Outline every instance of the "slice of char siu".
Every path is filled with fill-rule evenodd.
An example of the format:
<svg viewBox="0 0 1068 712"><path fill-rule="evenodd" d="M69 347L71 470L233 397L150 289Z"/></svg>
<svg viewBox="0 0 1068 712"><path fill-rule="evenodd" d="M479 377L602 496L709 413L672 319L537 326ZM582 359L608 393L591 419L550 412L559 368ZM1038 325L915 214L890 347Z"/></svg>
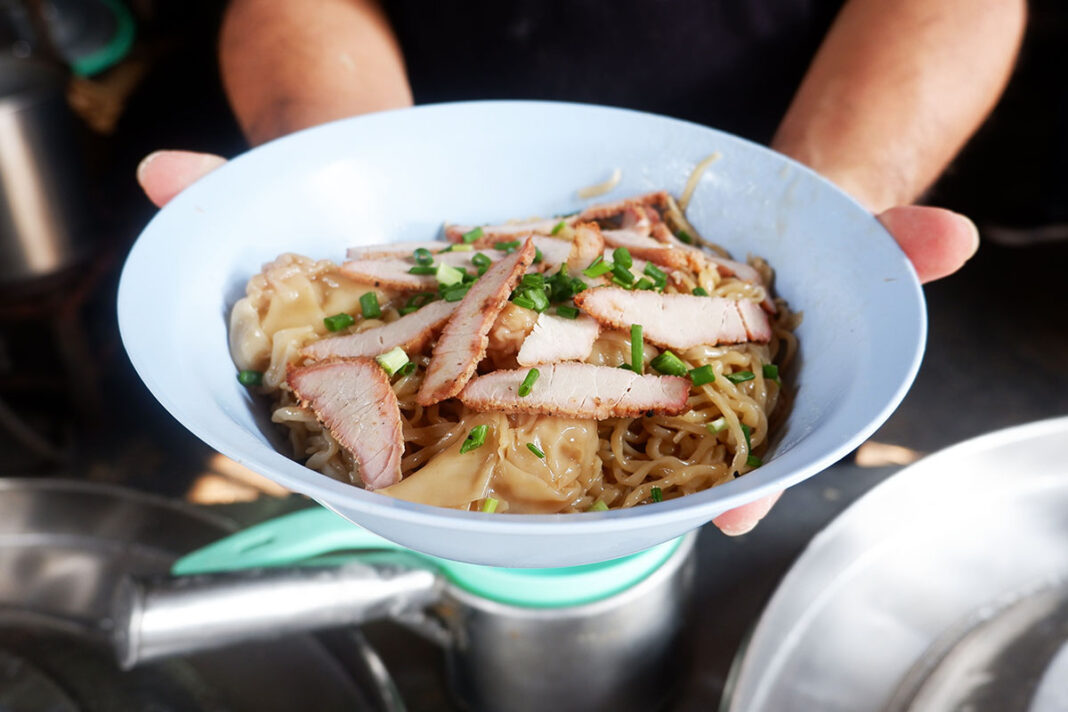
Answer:
<svg viewBox="0 0 1068 712"><path fill-rule="evenodd" d="M386 487L401 481L401 459L404 449L401 419L398 401L385 372L373 359L360 358L324 361L306 367L291 369L287 378L289 385L304 407L310 408L339 444L353 457L364 485L371 490Z"/></svg>
<svg viewBox="0 0 1068 712"><path fill-rule="evenodd" d="M544 312L539 314L532 330L523 343L517 355L517 362L523 366L569 361L583 361L589 356L600 331L599 323L587 316L581 315L574 319L551 315Z"/></svg>
<svg viewBox="0 0 1068 712"><path fill-rule="evenodd" d="M686 410L691 381L687 378L671 376L641 375L626 369L580 363L559 363L538 366L539 375L527 396L519 396L519 389L530 369L496 371L473 379L459 396L463 403L474 410L513 413L530 413L603 420L608 418L638 416L649 412L671 414L679 414Z"/></svg>
<svg viewBox="0 0 1068 712"><path fill-rule="evenodd" d="M532 238L528 240L511 255L491 265L483 276L472 285L445 326L434 348L427 371L416 400L420 405L427 406L457 395L470 379L486 351L489 331L520 278L535 257L535 246Z"/></svg>
<svg viewBox="0 0 1068 712"><path fill-rule="evenodd" d="M492 246L493 242L525 238L532 234L536 235L549 236L557 229L562 221L565 226L573 225L577 220L576 215L564 218L553 218L518 221L495 225L455 225L447 224L444 229L444 235L449 242L461 242L468 235L481 227L482 235L470 243L479 246L483 245Z"/></svg>
<svg viewBox="0 0 1068 712"><path fill-rule="evenodd" d="M420 351L427 346L459 306L459 302L447 302L442 300L432 302L413 312L404 316L393 322L353 334L324 338L303 348L300 353L301 357L318 360L336 357L374 357L399 346L410 354Z"/></svg>
<svg viewBox="0 0 1068 712"><path fill-rule="evenodd" d="M613 287L600 287L583 291L574 297L575 304L605 327L623 329L639 323L642 327L644 339L658 346L681 350L700 345L730 344L750 341L767 342L771 337L771 325L765 312L755 302L714 297L701 297L682 294L662 294L646 290L630 291Z"/></svg>

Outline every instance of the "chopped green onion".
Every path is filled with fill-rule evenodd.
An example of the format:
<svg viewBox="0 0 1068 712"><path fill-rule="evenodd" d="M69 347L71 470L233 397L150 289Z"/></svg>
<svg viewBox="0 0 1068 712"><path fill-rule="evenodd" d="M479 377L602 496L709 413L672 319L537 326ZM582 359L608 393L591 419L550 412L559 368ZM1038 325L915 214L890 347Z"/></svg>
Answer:
<svg viewBox="0 0 1068 712"><path fill-rule="evenodd" d="M443 300L447 302L457 302L462 300L469 290L469 284L457 287L451 288L443 292Z"/></svg>
<svg viewBox="0 0 1068 712"><path fill-rule="evenodd" d="M617 262L611 265L611 271L615 279L617 279L626 286L633 284L635 280L635 276L625 267Z"/></svg>
<svg viewBox="0 0 1068 712"><path fill-rule="evenodd" d="M666 375L679 376L685 376L688 370L684 362L669 350L665 350L651 361L651 366L658 372Z"/></svg>
<svg viewBox="0 0 1068 712"><path fill-rule="evenodd" d="M632 257L628 249L624 247L618 247L613 252L613 260L616 265L622 265L622 267L629 270L633 265Z"/></svg>
<svg viewBox="0 0 1068 712"><path fill-rule="evenodd" d="M532 261L532 264L540 264L543 260L543 255L539 247L535 247L535 255Z"/></svg>
<svg viewBox="0 0 1068 712"><path fill-rule="evenodd" d="M523 276L520 282L520 288L525 289L530 288L543 289L545 284L545 279L543 275L539 273L530 273Z"/></svg>
<svg viewBox="0 0 1068 712"><path fill-rule="evenodd" d="M513 240L515 241L499 242L494 243L493 247L498 250L505 251L507 254L519 248L522 243L518 240Z"/></svg>
<svg viewBox="0 0 1068 712"><path fill-rule="evenodd" d="M667 277L663 271L653 263L649 262L645 266L643 271L645 275L649 276L658 287L662 289L666 285Z"/></svg>
<svg viewBox="0 0 1068 712"><path fill-rule="evenodd" d="M754 379L755 377L754 373L750 371L741 371L736 373L726 374L726 378L734 384L739 384Z"/></svg>
<svg viewBox="0 0 1068 712"><path fill-rule="evenodd" d="M435 277L439 284L445 286L452 286L462 282L465 273L459 269L441 262L436 268Z"/></svg>
<svg viewBox="0 0 1068 712"><path fill-rule="evenodd" d="M372 292L367 292L361 296L359 300L361 307L361 311L364 318L379 318L381 315L381 310L376 293Z"/></svg>
<svg viewBox="0 0 1068 712"><path fill-rule="evenodd" d="M710 294L703 287L698 286L691 291L694 296L702 296L706 297Z"/></svg>
<svg viewBox="0 0 1068 712"><path fill-rule="evenodd" d="M747 451L751 451L752 448L750 439L752 430L750 426L746 425L745 423L741 423L740 426L745 440L746 446Z"/></svg>
<svg viewBox="0 0 1068 712"><path fill-rule="evenodd" d="M641 277L638 282L634 284L633 289L638 290L651 290L655 288L654 283L647 277Z"/></svg>
<svg viewBox="0 0 1068 712"><path fill-rule="evenodd" d="M481 270L487 268L492 264L492 260L487 256L479 251L471 257L471 263Z"/></svg>
<svg viewBox="0 0 1068 712"><path fill-rule="evenodd" d="M614 285L624 289L630 290L633 288L632 285L624 281L616 276L612 276L611 281Z"/></svg>
<svg viewBox="0 0 1068 712"><path fill-rule="evenodd" d="M381 354L374 359L386 372L390 376L395 375L403 366L409 362L409 358L403 349L398 346L385 353Z"/></svg>
<svg viewBox="0 0 1068 712"><path fill-rule="evenodd" d="M522 295L518 295L511 300L517 306L536 311L536 304L529 297Z"/></svg>
<svg viewBox="0 0 1068 712"><path fill-rule="evenodd" d="M631 327L631 367L634 372L638 374L643 374L643 341L642 326L634 323Z"/></svg>
<svg viewBox="0 0 1068 712"><path fill-rule="evenodd" d="M758 467L762 466L762 459L754 455L750 454L747 458L747 465L751 467Z"/></svg>
<svg viewBox="0 0 1068 712"><path fill-rule="evenodd" d="M415 363L409 361L397 371L397 375L403 377L408 375L414 371L416 367Z"/></svg>
<svg viewBox="0 0 1068 712"><path fill-rule="evenodd" d="M435 298L436 294L429 292L423 292L412 296L408 299L403 307L398 310L401 315L405 315L413 312L424 306Z"/></svg>
<svg viewBox="0 0 1068 712"><path fill-rule="evenodd" d="M538 379L540 373L538 369L532 367L528 372L518 389L518 397L527 397L531 392L534 384Z"/></svg>
<svg viewBox="0 0 1068 712"><path fill-rule="evenodd" d="M592 278L600 277L612 270L612 264L608 262L603 261L603 257L598 256L591 265L584 269L582 273L586 276Z"/></svg>
<svg viewBox="0 0 1068 712"><path fill-rule="evenodd" d="M462 237L462 242L465 244L471 244L477 241L483 237L484 233L483 229L481 227L477 227L463 234Z"/></svg>
<svg viewBox="0 0 1068 712"><path fill-rule="evenodd" d="M653 502L663 502L663 496L661 488L657 486L651 487L651 498Z"/></svg>
<svg viewBox="0 0 1068 712"><path fill-rule="evenodd" d="M771 380L781 385L778 366L774 364L764 364L762 369L764 378Z"/></svg>
<svg viewBox="0 0 1068 712"><path fill-rule="evenodd" d="M565 305L560 305L556 307L556 314L564 318L571 319L575 319L580 315L580 310L576 307Z"/></svg>
<svg viewBox="0 0 1068 712"><path fill-rule="evenodd" d="M262 385L263 373L259 371L248 369L240 371L237 376L238 382L245 386L258 386Z"/></svg>
<svg viewBox="0 0 1068 712"><path fill-rule="evenodd" d="M475 250L472 244L454 244L440 252L449 252L453 251L458 252L467 252Z"/></svg>
<svg viewBox="0 0 1068 712"><path fill-rule="evenodd" d="M566 220L561 220L551 229L550 235L556 236L558 233L566 227Z"/></svg>
<svg viewBox="0 0 1068 712"><path fill-rule="evenodd" d="M538 288L524 290L523 295L531 301L534 305L534 310L540 313L545 311L550 305L549 300L545 293L544 289Z"/></svg>
<svg viewBox="0 0 1068 712"><path fill-rule="evenodd" d="M715 381L715 374L711 365L707 364L702 366L695 368L690 371L690 378L695 386L701 386Z"/></svg>
<svg viewBox="0 0 1068 712"><path fill-rule="evenodd" d="M453 252L456 248L460 246L459 243L454 243L449 245L443 249L439 250L438 254L448 253L449 252ZM470 248L470 246L463 246L466 248Z"/></svg>
<svg viewBox="0 0 1068 712"><path fill-rule="evenodd" d="M411 305L407 305L398 309L398 313L402 316L412 313L418 310L419 307Z"/></svg>
<svg viewBox="0 0 1068 712"><path fill-rule="evenodd" d="M577 277L573 277L575 278L571 278L571 285L572 293L575 294L582 292L588 288L585 282Z"/></svg>
<svg viewBox="0 0 1068 712"><path fill-rule="evenodd" d="M432 265L434 260L433 254L428 249L420 247L415 249L413 253L413 257L417 265L428 266Z"/></svg>
<svg viewBox="0 0 1068 712"><path fill-rule="evenodd" d="M682 242L686 244L693 244L694 241L692 236L684 230L680 230L675 233L676 238Z"/></svg>
<svg viewBox="0 0 1068 712"><path fill-rule="evenodd" d="M721 417L705 425L706 429L713 434L718 434L728 427L725 417Z"/></svg>
<svg viewBox="0 0 1068 712"><path fill-rule="evenodd" d="M334 332L347 328L355 323L355 319L350 314L344 313L340 313L323 319L324 325L329 331Z"/></svg>
<svg viewBox="0 0 1068 712"><path fill-rule="evenodd" d="M545 456L544 452L533 443L532 442L526 444L527 449L531 452L537 457L543 459Z"/></svg>
<svg viewBox="0 0 1068 712"><path fill-rule="evenodd" d="M460 448L460 454L464 454L481 446L485 443L488 427L487 425L479 425L472 428L465 439Z"/></svg>
<svg viewBox="0 0 1068 712"><path fill-rule="evenodd" d="M409 273L415 275L432 275L436 274L436 268L432 266L425 266L417 265L412 267L408 271Z"/></svg>
<svg viewBox="0 0 1068 712"><path fill-rule="evenodd" d="M606 503L602 499L597 499L588 511L594 512L607 511L609 509Z"/></svg>
<svg viewBox="0 0 1068 712"><path fill-rule="evenodd" d="M491 497L485 499L481 507L481 511L485 513L491 513L495 512L497 508L499 503L497 499Z"/></svg>

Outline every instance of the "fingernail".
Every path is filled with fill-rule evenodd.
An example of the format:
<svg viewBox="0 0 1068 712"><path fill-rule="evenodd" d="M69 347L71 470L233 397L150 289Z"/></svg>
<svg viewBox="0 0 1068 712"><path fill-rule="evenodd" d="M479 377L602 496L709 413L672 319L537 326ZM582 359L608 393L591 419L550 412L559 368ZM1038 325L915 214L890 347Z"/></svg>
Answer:
<svg viewBox="0 0 1068 712"><path fill-rule="evenodd" d="M955 213L963 220L966 221L970 229L972 246L967 258L967 259L973 256L978 251L980 244L980 234L977 225L967 216L959 213Z"/></svg>
<svg viewBox="0 0 1068 712"><path fill-rule="evenodd" d="M139 183L143 183L144 172L146 171L148 167L163 151L154 151L143 158L138 165L135 172L136 177Z"/></svg>

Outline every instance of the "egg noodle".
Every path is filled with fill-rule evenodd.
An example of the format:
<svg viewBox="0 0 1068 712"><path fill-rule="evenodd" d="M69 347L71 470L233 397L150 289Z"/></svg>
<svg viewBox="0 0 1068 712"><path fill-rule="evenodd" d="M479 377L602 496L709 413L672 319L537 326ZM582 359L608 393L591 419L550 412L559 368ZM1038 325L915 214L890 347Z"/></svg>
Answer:
<svg viewBox="0 0 1068 712"><path fill-rule="evenodd" d="M710 364L715 380L691 389L686 412L676 416L655 414L598 421L543 415L509 415L469 410L456 398L424 408L415 400L433 347L407 355L418 368L392 382L401 410L404 446L401 483L380 491L400 498L448 507L478 510L494 499L496 511L550 513L626 507L690 494L727 482L759 466L770 435L788 411L789 390L781 385L798 347L793 332L801 318L777 298L770 342L696 347L675 353L690 369ZM362 485L354 461L309 410L300 406L286 382L286 368L301 364L300 348L331 335L322 320L338 313L353 314L356 323L339 333L355 333L394 321L409 295L360 283L342 274L337 264L286 253L249 280L246 297L236 304L231 316L231 350L238 368L263 371L262 386L256 389L271 402L271 419L286 430L295 456L308 467L338 480ZM510 302L495 321L480 372L516 366L515 355L538 314ZM712 296L763 302L765 287L720 274L712 263L699 271L676 269L664 292L690 294L699 286ZM613 367L631 362L630 332L604 329L586 362ZM459 446L473 426L489 425L489 446L460 455ZM696 243L705 244L672 200L663 217L673 231L684 230ZM362 319L359 298L370 290L376 293L383 313L376 319ZM764 259L748 259L770 288L774 274ZM660 349L644 344L645 373ZM527 445L532 442L545 456L540 458Z"/></svg>

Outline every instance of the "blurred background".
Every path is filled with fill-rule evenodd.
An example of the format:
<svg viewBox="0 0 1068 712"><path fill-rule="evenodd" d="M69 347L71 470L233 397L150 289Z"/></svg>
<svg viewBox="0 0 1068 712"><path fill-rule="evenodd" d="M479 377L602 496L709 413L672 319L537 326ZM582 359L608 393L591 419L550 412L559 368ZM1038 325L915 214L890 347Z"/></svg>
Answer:
<svg viewBox="0 0 1068 712"><path fill-rule="evenodd" d="M201 0L0 0L0 477L67 478L122 485L204 505L226 506L241 521L254 521L297 505L279 488L205 447L171 419L142 386L126 359L115 323L115 291L124 255L154 211L133 179L139 159L157 148L178 148L234 155L248 148L227 107L217 70L216 36L224 3ZM699 595L703 603L736 615L699 619L698 664L687 681L677 709L704 709L718 698L738 645L785 569L815 532L850 502L899 468L925 454L983 432L1068 413L1068 88L1063 69L1063 48L1068 40L1068 5L1058 0L1035 0L1017 69L999 106L926 200L970 215L980 227L983 246L963 270L926 288L930 317L929 345L919 376L902 406L867 444L824 474L788 492L766 521L751 534L731 540L710 529L699 541ZM440 659L426 643L400 634L378 640L401 685L431 709L447 704L440 695ZM467 87L456 87L457 96L421 96L415 76L416 100L466 98ZM530 97L535 90L516 84L510 95Z"/></svg>

